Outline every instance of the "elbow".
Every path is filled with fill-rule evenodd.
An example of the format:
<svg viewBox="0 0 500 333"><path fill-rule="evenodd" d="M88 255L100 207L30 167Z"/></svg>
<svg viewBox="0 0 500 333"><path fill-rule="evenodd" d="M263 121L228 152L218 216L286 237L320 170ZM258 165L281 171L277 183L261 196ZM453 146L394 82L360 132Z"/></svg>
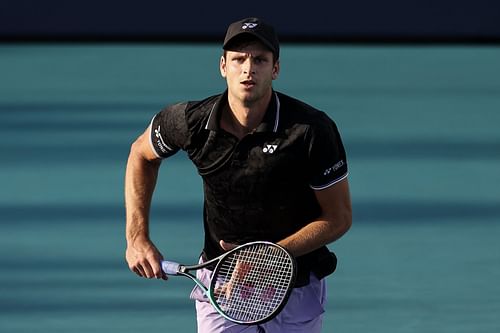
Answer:
<svg viewBox="0 0 500 333"><path fill-rule="evenodd" d="M344 234L351 228L352 224L352 207L351 202L352 201L348 200L341 206L339 217L339 219L342 231L342 234Z"/></svg>
<svg viewBox="0 0 500 333"><path fill-rule="evenodd" d="M349 214L349 216L346 216L344 219L342 226L342 235L348 232L350 229L352 225L352 214Z"/></svg>
<svg viewBox="0 0 500 333"><path fill-rule="evenodd" d="M352 225L352 214L351 210L347 210L340 214L339 214L332 218L333 223L329 224L333 227L330 230L329 237L331 242L335 241L340 238L346 233L348 232Z"/></svg>
<svg viewBox="0 0 500 333"><path fill-rule="evenodd" d="M351 228L352 224L352 210L349 206L349 209L346 209L342 215L340 219L341 220L340 225L341 223L341 229L342 235L344 234Z"/></svg>
<svg viewBox="0 0 500 333"><path fill-rule="evenodd" d="M348 231L351 228L352 224L352 210L350 207L344 214L343 219L343 223L344 233Z"/></svg>

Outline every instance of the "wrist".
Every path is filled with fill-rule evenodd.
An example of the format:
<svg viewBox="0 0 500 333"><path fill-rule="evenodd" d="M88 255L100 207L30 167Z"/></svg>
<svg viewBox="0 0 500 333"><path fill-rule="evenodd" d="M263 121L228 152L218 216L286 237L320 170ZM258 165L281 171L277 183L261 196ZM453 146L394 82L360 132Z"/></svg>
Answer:
<svg viewBox="0 0 500 333"><path fill-rule="evenodd" d="M134 246L138 244L150 243L150 239L148 235L146 234L135 234L126 237L126 241L128 246Z"/></svg>

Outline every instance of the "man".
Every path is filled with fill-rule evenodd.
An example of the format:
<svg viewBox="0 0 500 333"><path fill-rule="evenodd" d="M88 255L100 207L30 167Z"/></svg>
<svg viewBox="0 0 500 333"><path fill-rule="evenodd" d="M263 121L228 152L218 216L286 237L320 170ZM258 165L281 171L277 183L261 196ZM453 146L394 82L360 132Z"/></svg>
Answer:
<svg viewBox="0 0 500 333"><path fill-rule="evenodd" d="M183 149L197 168L204 185L204 220L205 238L201 262L218 256L237 245L256 240L266 240L280 244L296 256L298 264L298 280L287 304L279 315L272 320L259 326L241 326L228 321L219 315L196 287L190 296L196 300L198 332L320 332L326 294L324 277L335 271L336 257L325 246L341 237L351 226L351 207L347 176L347 163L344 149L335 123L325 114L302 102L275 91L272 86L280 71L278 39L273 28L258 18L247 18L229 25L223 46L224 52L220 59L220 73L227 83L227 89L224 93L198 101L185 102L169 106L155 116L146 131L133 143L127 164L125 189L127 221L126 230L127 247L126 256L130 269L140 276L148 278L164 278L159 263L163 257L149 238L148 225L149 209L161 160ZM198 270L198 277L203 281L209 281L210 269Z"/></svg>

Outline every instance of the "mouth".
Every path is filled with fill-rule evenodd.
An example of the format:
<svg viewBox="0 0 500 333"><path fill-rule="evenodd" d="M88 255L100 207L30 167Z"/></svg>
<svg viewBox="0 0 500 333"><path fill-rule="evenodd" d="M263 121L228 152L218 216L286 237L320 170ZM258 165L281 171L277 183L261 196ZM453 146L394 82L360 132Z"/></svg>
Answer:
<svg viewBox="0 0 500 333"><path fill-rule="evenodd" d="M256 85L256 83L252 80L246 80L241 82L240 83L246 88L250 88Z"/></svg>

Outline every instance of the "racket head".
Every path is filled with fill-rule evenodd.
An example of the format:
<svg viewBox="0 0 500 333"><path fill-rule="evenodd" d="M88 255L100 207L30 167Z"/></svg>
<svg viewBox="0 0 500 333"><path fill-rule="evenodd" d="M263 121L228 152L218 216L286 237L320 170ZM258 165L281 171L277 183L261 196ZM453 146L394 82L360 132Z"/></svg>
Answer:
<svg viewBox="0 0 500 333"><path fill-rule="evenodd" d="M213 305L222 316L235 323L248 325L262 323L272 319L282 310L286 303L295 283L297 267L294 257L283 247L271 242L258 241L244 244L226 253L219 261L213 272L208 294Z"/></svg>

